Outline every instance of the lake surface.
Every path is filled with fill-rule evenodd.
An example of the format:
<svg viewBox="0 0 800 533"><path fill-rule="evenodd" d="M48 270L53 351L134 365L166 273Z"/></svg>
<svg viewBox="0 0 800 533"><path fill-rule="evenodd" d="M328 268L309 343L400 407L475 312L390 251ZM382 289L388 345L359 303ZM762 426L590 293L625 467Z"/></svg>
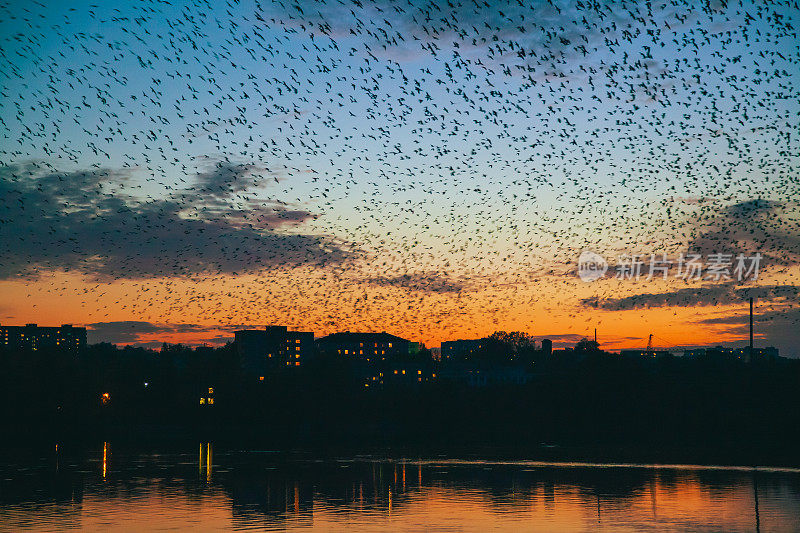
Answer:
<svg viewBox="0 0 800 533"><path fill-rule="evenodd" d="M421 531L800 531L800 470L706 467L671 465L621 465L574 463L507 462L447 459L390 459L363 456L320 459L300 454L289 455L270 451L220 451L207 442L179 453L142 453L115 449L113 443L98 443L96 447L76 453L57 450L39 457L5 453L0 462L0 531L48 531L74 529L93 531L198 530L242 530Z"/></svg>

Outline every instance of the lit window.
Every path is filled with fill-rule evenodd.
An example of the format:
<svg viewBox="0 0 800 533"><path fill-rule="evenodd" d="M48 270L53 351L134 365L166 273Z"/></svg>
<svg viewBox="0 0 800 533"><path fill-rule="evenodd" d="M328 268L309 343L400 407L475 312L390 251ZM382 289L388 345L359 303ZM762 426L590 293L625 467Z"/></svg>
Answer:
<svg viewBox="0 0 800 533"><path fill-rule="evenodd" d="M214 394L214 389L213 387L209 387L208 389L208 393L209 395Z"/></svg>
<svg viewBox="0 0 800 533"><path fill-rule="evenodd" d="M422 373L422 371L420 370L418 370L418 374L421 375Z"/></svg>
<svg viewBox="0 0 800 533"><path fill-rule="evenodd" d="M206 401L205 398L200 398L200 402L199 400L200 405L205 405Z"/></svg>
<svg viewBox="0 0 800 533"><path fill-rule="evenodd" d="M392 347L392 343L388 343L388 347L391 348Z"/></svg>
<svg viewBox="0 0 800 533"><path fill-rule="evenodd" d="M394 374L398 374L398 370L394 370Z"/></svg>
<svg viewBox="0 0 800 533"><path fill-rule="evenodd" d="M402 372L403 375L407 374L406 373L405 369L403 369Z"/></svg>
<svg viewBox="0 0 800 533"><path fill-rule="evenodd" d="M298 360L296 363L295 361L295 366L300 366L300 362Z"/></svg>
<svg viewBox="0 0 800 533"><path fill-rule="evenodd" d="M209 397L207 401L207 402L209 405L213 405L214 403L214 398Z"/></svg>
<svg viewBox="0 0 800 533"><path fill-rule="evenodd" d="M265 377L264 376L260 376L259 379L259 381L264 381L265 379Z"/></svg>

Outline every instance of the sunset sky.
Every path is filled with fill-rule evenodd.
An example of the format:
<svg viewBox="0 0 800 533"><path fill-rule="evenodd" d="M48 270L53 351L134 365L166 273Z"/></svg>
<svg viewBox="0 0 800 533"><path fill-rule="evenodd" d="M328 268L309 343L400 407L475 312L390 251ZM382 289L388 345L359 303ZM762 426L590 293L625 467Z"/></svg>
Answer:
<svg viewBox="0 0 800 533"><path fill-rule="evenodd" d="M0 6L0 324L78 324L90 327L89 340L154 345L161 341L224 344L239 327L281 324L322 335L336 331L385 331L437 347L442 340L482 337L496 330L519 330L566 345L597 332L603 348L643 347L652 332L659 347L747 342L747 297L756 297L756 346L776 345L784 355L800 355L800 265L800 87L799 8L782 3L710 1L698 8L672 7L669 2L522 2L377 0L355 4L335 2L7 3ZM667 254L672 259L689 252L762 254L758 280L677 279L614 279L620 254ZM588 284L576 276L578 255L585 250L597 251L611 263L609 275Z"/></svg>

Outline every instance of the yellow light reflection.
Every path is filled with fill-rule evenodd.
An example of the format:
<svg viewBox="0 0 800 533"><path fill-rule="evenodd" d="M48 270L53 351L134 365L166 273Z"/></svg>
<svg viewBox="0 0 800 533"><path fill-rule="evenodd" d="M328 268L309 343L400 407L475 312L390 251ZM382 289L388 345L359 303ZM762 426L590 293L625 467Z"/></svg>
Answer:
<svg viewBox="0 0 800 533"><path fill-rule="evenodd" d="M103 447L102 471L102 476L105 481L108 471L108 459L109 447L108 442L104 442Z"/></svg>
<svg viewBox="0 0 800 533"><path fill-rule="evenodd" d="M206 466L206 479L209 483L211 481L212 473L212 448L211 443L207 443Z"/></svg>

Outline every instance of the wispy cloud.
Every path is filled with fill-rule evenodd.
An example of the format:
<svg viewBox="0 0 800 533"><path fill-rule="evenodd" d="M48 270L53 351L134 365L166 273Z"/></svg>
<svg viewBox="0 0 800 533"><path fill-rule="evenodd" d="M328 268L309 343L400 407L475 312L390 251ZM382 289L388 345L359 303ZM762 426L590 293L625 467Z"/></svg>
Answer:
<svg viewBox="0 0 800 533"><path fill-rule="evenodd" d="M770 345L780 347L782 355L793 357L800 355L800 347L797 332L800 328L800 308L794 308L768 309L760 312L757 307L754 316L754 323L755 335L760 345L764 342ZM749 331L749 318L745 313L727 316L710 318L700 321L701 324L724 326L726 333L740 336L744 339Z"/></svg>
<svg viewBox="0 0 800 533"><path fill-rule="evenodd" d="M146 321L120 321L98 322L86 324L88 341L92 343L106 342L123 344L136 343L145 335L183 333L198 333L207 331L211 328L194 324L158 324Z"/></svg>
<svg viewBox="0 0 800 533"><path fill-rule="evenodd" d="M302 209L292 208L274 199L264 200L247 195L237 204L230 200L259 183L256 166L221 162L196 176L196 183L163 199L141 201L112 191L113 184L126 176L110 170L92 170L63 173L42 173L34 166L0 166L0 279L35 275L52 270L75 270L98 279L143 278L166 276L183 276L201 273L222 274L253 272L298 265L322 265L340 263L349 255L335 239L320 235L306 235L290 230L316 215Z"/></svg>
<svg viewBox="0 0 800 533"><path fill-rule="evenodd" d="M800 222L798 204L793 201L777 201L765 199L751 199L722 207L713 206L705 211L702 218L707 221L699 225L693 238L688 245L688 249L702 254L732 252L762 253L764 267L780 265L793 265L800 261Z"/></svg>
<svg viewBox="0 0 800 533"><path fill-rule="evenodd" d="M752 287L736 287L732 285L712 285L693 288L685 288L674 291L659 293L646 293L618 298L602 298L596 297L581 299L583 306L611 310L625 310L655 307L688 307L721 305L741 303L752 297L763 300L774 300L778 298L797 299L800 287L789 285L758 286Z"/></svg>
<svg viewBox="0 0 800 533"><path fill-rule="evenodd" d="M427 292L444 293L456 293L465 290L468 286L468 282L460 279L450 277L444 274L430 273L418 273L389 276L377 276L365 279L366 282L377 286L390 287L398 287L410 290Z"/></svg>

